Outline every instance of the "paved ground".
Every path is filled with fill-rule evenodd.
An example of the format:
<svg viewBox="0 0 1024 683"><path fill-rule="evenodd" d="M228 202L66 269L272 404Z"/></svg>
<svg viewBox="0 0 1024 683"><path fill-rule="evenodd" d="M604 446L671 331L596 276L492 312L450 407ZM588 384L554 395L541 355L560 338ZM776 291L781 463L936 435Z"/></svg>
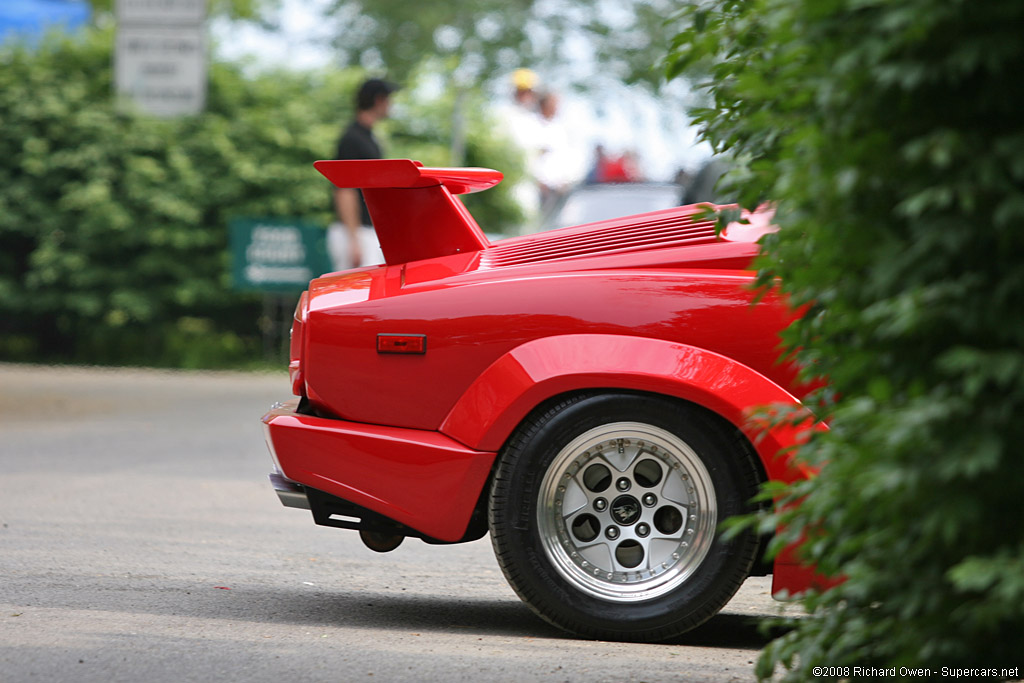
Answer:
<svg viewBox="0 0 1024 683"><path fill-rule="evenodd" d="M505 584L486 539L461 546L438 547L410 541L386 556L364 549L354 533L314 526L308 512L281 507L265 479L270 465L257 419L273 401L288 397L287 378L283 375L201 374L0 366L0 682L277 681L749 681L763 639L756 624L777 611L766 579L750 579L723 613L678 645L640 645L571 639L534 617Z"/></svg>

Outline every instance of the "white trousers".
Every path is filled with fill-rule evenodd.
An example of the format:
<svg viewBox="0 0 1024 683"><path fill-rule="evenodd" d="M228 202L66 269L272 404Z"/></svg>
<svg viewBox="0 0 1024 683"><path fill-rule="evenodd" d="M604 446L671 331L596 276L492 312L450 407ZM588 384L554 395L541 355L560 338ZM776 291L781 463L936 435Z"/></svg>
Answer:
<svg viewBox="0 0 1024 683"><path fill-rule="evenodd" d="M349 241L348 232L343 224L335 222L328 227L327 234L327 247L333 270L339 271L366 265L372 265L384 263L384 258L375 232L372 227L362 225L359 229L359 239L362 252L362 261L354 264L349 256Z"/></svg>

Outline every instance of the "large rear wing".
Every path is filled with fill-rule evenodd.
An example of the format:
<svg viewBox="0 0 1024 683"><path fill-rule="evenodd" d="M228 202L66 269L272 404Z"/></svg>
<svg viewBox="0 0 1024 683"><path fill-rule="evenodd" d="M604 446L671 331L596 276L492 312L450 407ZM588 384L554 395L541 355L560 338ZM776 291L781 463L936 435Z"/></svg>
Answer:
<svg viewBox="0 0 1024 683"><path fill-rule="evenodd" d="M350 160L316 161L314 167L337 187L361 189L387 264L394 265L417 260L481 250L489 246L489 241L464 206L454 195L476 192L495 186L504 178L500 172L481 168L426 168L419 162L406 159Z"/></svg>

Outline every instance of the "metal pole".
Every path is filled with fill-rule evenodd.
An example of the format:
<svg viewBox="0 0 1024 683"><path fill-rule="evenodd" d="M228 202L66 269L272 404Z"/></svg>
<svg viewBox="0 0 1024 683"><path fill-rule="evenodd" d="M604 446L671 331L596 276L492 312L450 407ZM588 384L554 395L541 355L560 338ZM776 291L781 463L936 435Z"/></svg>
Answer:
<svg viewBox="0 0 1024 683"><path fill-rule="evenodd" d="M456 86L456 94L453 108L452 123L451 160L452 166L461 166L465 164L466 131L465 116L465 105L468 93L464 87Z"/></svg>

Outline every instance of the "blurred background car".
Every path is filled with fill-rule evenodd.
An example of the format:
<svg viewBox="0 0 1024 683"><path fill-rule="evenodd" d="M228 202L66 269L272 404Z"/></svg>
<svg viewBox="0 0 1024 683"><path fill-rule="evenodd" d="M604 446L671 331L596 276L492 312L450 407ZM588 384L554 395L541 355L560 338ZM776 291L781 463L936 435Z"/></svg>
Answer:
<svg viewBox="0 0 1024 683"><path fill-rule="evenodd" d="M683 192L682 187L674 183L639 182L581 185L576 187L559 200L541 219L539 226L525 232L539 232L653 211L679 206Z"/></svg>
<svg viewBox="0 0 1024 683"><path fill-rule="evenodd" d="M539 225L527 226L522 233L542 232L555 229L670 208L677 206L705 202L728 204L735 201L718 187L718 181L729 168L728 162L716 156L708 160L691 176L682 173L675 182L603 182L578 185L553 204L540 220Z"/></svg>

